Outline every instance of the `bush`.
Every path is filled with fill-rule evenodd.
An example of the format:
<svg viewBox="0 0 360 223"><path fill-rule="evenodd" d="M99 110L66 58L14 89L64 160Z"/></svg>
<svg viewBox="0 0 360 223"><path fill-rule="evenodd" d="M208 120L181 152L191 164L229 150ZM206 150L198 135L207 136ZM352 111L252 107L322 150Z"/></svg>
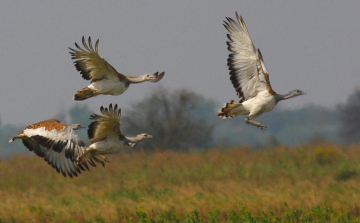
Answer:
<svg viewBox="0 0 360 223"><path fill-rule="evenodd" d="M184 89L170 92L163 88L159 88L151 93L148 97L132 106L132 109L123 113L124 132L128 134L138 134L141 132L147 132L155 137L148 142L142 143L145 147L150 148L185 150L192 148L202 148L211 146L213 142L212 134L214 126L208 123L206 118L207 114L215 109L215 103L193 92Z"/></svg>

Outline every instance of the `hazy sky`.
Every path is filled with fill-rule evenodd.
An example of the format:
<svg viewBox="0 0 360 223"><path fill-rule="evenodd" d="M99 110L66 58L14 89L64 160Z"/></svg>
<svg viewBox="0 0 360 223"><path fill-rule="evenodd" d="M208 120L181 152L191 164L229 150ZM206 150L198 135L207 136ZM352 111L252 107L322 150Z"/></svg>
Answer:
<svg viewBox="0 0 360 223"><path fill-rule="evenodd" d="M125 109L133 102L141 100L145 95L161 85L171 89L188 88L208 97L224 103L237 97L229 79L227 64L226 29L221 25L226 16L234 18L236 11L243 16L255 45L262 51L274 90L279 93L286 93L295 88L307 91L309 95L282 102L282 106L288 108L297 108L309 104L331 107L345 100L360 83L360 12L360 1L211 1L207 0L183 1L156 0L151 1L50 1L0 1L0 64L1 68L0 93L0 118L3 123L33 123L53 116L61 110L65 110L77 103L87 103L94 112L98 112L100 106L115 102ZM159 71L166 71L165 77L158 83L147 83L130 86L129 90L120 96L101 96L81 102L72 101L72 95L79 89L89 84L74 68L67 47L73 47L75 42L80 42L83 35L90 36L95 40L100 38L99 53L120 72L130 75L137 75Z"/></svg>

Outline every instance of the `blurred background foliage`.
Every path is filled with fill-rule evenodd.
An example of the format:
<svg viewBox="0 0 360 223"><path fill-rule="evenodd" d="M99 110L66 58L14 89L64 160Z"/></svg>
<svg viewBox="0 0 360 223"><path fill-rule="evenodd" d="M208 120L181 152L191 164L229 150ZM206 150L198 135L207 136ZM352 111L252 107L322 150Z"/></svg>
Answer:
<svg viewBox="0 0 360 223"><path fill-rule="evenodd" d="M257 119L268 127L266 131L261 131L257 128L246 125L243 117L222 120L216 116L218 110L223 104L187 89L182 89L171 91L163 87L159 87L145 97L142 101L134 102L129 109L122 109L121 128L122 133L129 136L144 133L152 134L154 138L145 142L140 143L137 148L164 150L173 150L182 151L203 149L220 146L249 145L256 148L273 147L280 145L294 146L309 142L314 143L328 142L349 144L360 141L360 88L355 89L353 94L349 96L347 101L333 109L310 105L306 105L300 109L288 110L282 108L280 103L272 112L266 113ZM0 117L0 146L2 150L0 157L6 157L11 154L22 152L27 154L27 150L20 146L18 142L9 144L8 140L29 123L20 126L8 124L3 125ZM91 122L89 118L92 113L99 113L99 111L91 111L86 104L76 104L67 111L63 110L49 118L57 118L66 123L78 123L87 127ZM77 131L81 138L88 144L87 131L85 129ZM114 100L115 103L122 100Z"/></svg>

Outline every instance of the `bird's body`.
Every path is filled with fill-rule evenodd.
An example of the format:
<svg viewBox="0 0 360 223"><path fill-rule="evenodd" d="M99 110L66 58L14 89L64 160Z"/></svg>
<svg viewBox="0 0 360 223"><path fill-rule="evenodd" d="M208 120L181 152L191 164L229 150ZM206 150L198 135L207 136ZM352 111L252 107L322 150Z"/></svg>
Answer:
<svg viewBox="0 0 360 223"><path fill-rule="evenodd" d="M232 53L229 55L228 62L230 73L230 79L240 99L239 103L232 101L228 103L219 111L218 116L222 118L231 118L240 115L247 115L245 122L248 124L256 126L261 129L266 129L266 126L252 120L265 112L273 110L279 101L306 94L307 93L300 90L292 90L289 94L283 95L277 94L272 88L270 82L269 75L265 66L260 50L255 48L249 34L243 19L236 13L237 22L230 18L227 18L224 25L229 32L228 37L229 41L227 42L228 48Z"/></svg>
<svg viewBox="0 0 360 223"><path fill-rule="evenodd" d="M126 81L119 81L119 78L115 76L111 75L106 78L101 80L101 81L92 82L88 87L90 89L98 95L100 94L105 95L119 95L123 93L129 88L130 84L130 82Z"/></svg>
<svg viewBox="0 0 360 223"><path fill-rule="evenodd" d="M70 125L70 126L63 123L56 119L49 119L33 124L29 125L17 135L10 139L10 143L17 139L20 139L26 147L40 157L41 157L60 173L60 172L65 176L67 175L71 177L76 176L83 171L88 168L88 163L93 166L96 166L94 161L91 159L87 159L77 165L76 162L77 157L78 157L84 153L84 144L73 130L75 130L82 127L77 124Z"/></svg>
<svg viewBox="0 0 360 223"><path fill-rule="evenodd" d="M114 154L118 153L122 151L125 145L125 141L116 136L109 136L104 139L100 141L94 143L90 145L87 149L90 150L96 150L97 152L97 154L103 155L110 154Z"/></svg>
<svg viewBox="0 0 360 223"><path fill-rule="evenodd" d="M82 100L99 95L119 95L125 92L131 84L140 83L147 81L153 82L157 82L161 80L165 74L164 72L160 73L157 72L153 74L146 74L138 76L133 76L125 75L116 71L105 59L99 56L98 51L98 45L99 41L98 39L95 45L95 49L93 48L90 36L87 44L83 36L82 42L85 49L82 48L75 42L76 50L70 48L72 57L76 61L74 61L76 69L81 73L83 78L92 81L90 85L78 91L74 96L73 100Z"/></svg>
<svg viewBox="0 0 360 223"><path fill-rule="evenodd" d="M228 114L229 116L248 115L254 118L258 117L259 116L264 112L268 112L274 109L277 103L276 101L276 97L268 92L264 91L259 93L257 97L252 98L242 103L238 103L232 102L232 105L235 107L229 111Z"/></svg>
<svg viewBox="0 0 360 223"><path fill-rule="evenodd" d="M147 134L140 134L135 137L127 137L123 135L120 130L120 123L121 109L118 109L117 104L113 107L111 103L108 109L101 106L100 110L103 115L92 114L91 119L95 120L89 125L88 132L88 136L92 143L87 147L82 155L78 159L79 164L85 159L90 159L95 156L102 156L105 162L107 159L103 155L109 154L113 154L122 151L125 145L132 147L135 147L137 143L141 141L146 138L152 138L152 136Z"/></svg>

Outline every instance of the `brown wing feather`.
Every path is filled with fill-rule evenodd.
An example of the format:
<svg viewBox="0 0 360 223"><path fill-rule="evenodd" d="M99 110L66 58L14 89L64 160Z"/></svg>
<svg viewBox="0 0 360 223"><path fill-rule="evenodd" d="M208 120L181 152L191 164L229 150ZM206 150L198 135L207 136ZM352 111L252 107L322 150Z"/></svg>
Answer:
<svg viewBox="0 0 360 223"><path fill-rule="evenodd" d="M259 73L260 75L264 75L266 82L266 88L270 94L275 95L276 95L276 93L272 88L270 81L269 74L265 66L262 55L260 49L258 49L259 60L260 62L261 67ZM261 80L261 77L260 78Z"/></svg>
<svg viewBox="0 0 360 223"><path fill-rule="evenodd" d="M42 121L32 124L28 125L26 128L20 132L19 131L19 135L23 133L25 129L36 129L38 128L45 127L45 131L46 130L50 131L54 129L58 131L60 131L66 127L67 125L63 123L62 123L57 119L50 119Z"/></svg>
<svg viewBox="0 0 360 223"><path fill-rule="evenodd" d="M101 115L93 114L90 119L95 120L89 125L88 130L88 136L92 143L102 140L108 136L119 136L121 140L125 138L124 137L121 133L120 128L120 123L121 109L118 109L117 103L113 108L112 104L110 104L109 109L102 106L100 110L103 115Z"/></svg>
<svg viewBox="0 0 360 223"><path fill-rule="evenodd" d="M100 57L98 53L98 49L99 39L95 42L95 50L92 44L91 37L88 38L88 42L87 44L83 35L82 39L82 43L85 49L81 48L76 42L75 45L77 50L70 48L71 52L69 52L74 60L75 68L81 73L83 78L87 80L94 82L103 78L108 75L120 75L125 77L124 75L116 71L104 58Z"/></svg>
<svg viewBox="0 0 360 223"><path fill-rule="evenodd" d="M91 165L96 166L93 160L89 159L77 165L75 161L77 157L84 153L84 144L71 128L71 127L63 123L56 119L50 119L29 125L10 141L11 142L16 139L21 139L25 147L36 154L37 156L41 157L60 173L64 176L68 176L70 177L77 176L82 171L89 170L87 162Z"/></svg>

